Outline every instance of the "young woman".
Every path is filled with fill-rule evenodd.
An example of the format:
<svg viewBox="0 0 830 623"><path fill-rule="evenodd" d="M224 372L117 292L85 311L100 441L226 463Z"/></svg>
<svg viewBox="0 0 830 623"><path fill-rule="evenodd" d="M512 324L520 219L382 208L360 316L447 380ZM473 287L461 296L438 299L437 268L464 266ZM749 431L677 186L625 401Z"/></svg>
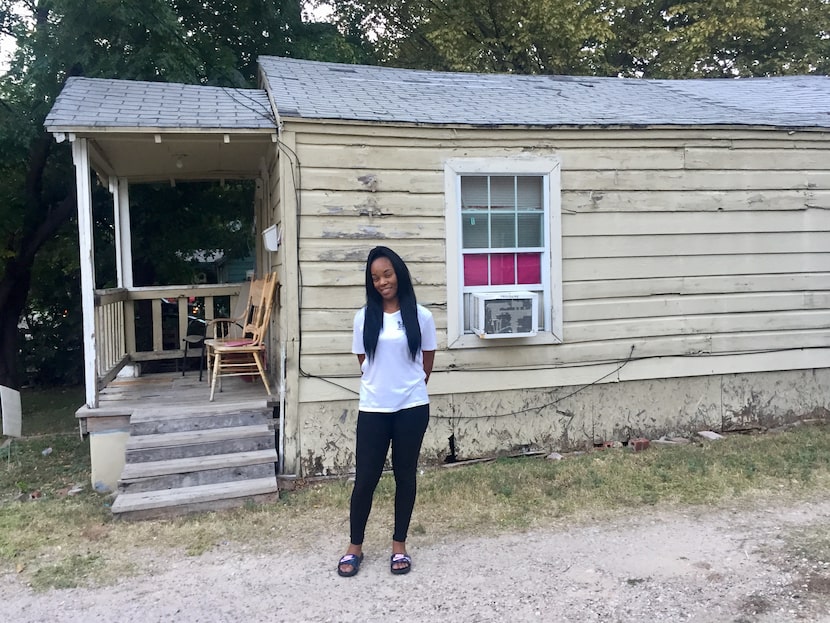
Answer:
<svg viewBox="0 0 830 623"><path fill-rule="evenodd" d="M417 461L429 418L429 400L426 387L433 365L436 343L435 324L431 313L417 303L409 271L403 260L391 249L379 246L371 250L366 263L365 280L367 304L355 314L352 352L357 355L362 371L357 428L355 482L350 505L350 546L338 564L338 574L347 577L356 575L363 559L362 545L375 489L382 473L390 443L392 448L392 463L395 481L395 518L390 569L393 574L407 574L413 565L405 544L416 495L416 479Z"/></svg>

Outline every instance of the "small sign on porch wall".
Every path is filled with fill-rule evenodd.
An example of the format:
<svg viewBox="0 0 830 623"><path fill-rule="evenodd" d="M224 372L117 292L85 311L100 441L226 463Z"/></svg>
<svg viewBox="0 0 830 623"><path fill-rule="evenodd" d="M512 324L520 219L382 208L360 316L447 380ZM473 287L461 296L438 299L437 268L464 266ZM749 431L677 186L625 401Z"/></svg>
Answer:
<svg viewBox="0 0 830 623"><path fill-rule="evenodd" d="M20 392L5 386L0 386L0 416L2 419L2 431L3 435L13 437L22 437L22 409Z"/></svg>
<svg viewBox="0 0 830 623"><path fill-rule="evenodd" d="M273 225L262 231L263 242L266 249L271 252L276 252L279 248L281 240L281 232L277 225Z"/></svg>

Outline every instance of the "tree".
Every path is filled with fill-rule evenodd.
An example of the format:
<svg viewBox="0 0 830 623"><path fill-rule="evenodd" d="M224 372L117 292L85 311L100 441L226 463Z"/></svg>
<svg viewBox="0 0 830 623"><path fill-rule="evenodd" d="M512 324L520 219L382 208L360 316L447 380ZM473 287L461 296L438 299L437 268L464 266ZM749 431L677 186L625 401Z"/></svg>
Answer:
<svg viewBox="0 0 830 623"><path fill-rule="evenodd" d="M302 55L329 60L360 61L363 51L350 45L332 26L303 23L300 0L144 0L137 2L117 0L0 0L0 32L15 39L18 46L10 70L0 81L0 173L5 181L0 188L0 385L17 389L20 385L19 324L30 293L39 256L43 261L42 280L52 262L42 254L59 256L67 248L62 238L78 235L71 222L76 213L74 175L68 148L56 149L54 139L43 130L43 122L66 78L70 75L252 87L255 83L255 59L258 54ZM32 298L51 310L42 292ZM78 285L65 295L77 301ZM70 300L64 308L71 315L77 313ZM72 276L73 267L64 266L64 277Z"/></svg>
<svg viewBox="0 0 830 623"><path fill-rule="evenodd" d="M476 0L333 0L331 4L337 22L343 30L362 29L366 40L375 42L379 60L384 63L414 68L480 72L543 73L602 73L600 51L612 35L610 21L614 4L597 0L563 2L556 0L494 0L487 2Z"/></svg>
<svg viewBox="0 0 830 623"><path fill-rule="evenodd" d="M830 0L803 0L796 6L789 0L733 0L729 1L696 0L687 2L655 2L638 48L640 63L638 68L647 76L676 78L711 77L765 76L830 72Z"/></svg>
<svg viewBox="0 0 830 623"><path fill-rule="evenodd" d="M540 0L533 2L506 0L330 0L336 22L343 32L360 33L364 41L376 43L379 62L396 66L463 71L661 77L757 76L830 71L830 0L804 0L795 8L790 0Z"/></svg>

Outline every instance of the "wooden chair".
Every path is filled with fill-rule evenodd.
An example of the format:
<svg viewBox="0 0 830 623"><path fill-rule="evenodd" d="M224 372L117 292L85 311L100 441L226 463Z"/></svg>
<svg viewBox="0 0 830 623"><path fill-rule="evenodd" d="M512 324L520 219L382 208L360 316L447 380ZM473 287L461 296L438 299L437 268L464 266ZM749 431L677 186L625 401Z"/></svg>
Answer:
<svg viewBox="0 0 830 623"><path fill-rule="evenodd" d="M206 360L204 342L206 338L206 331L207 327L205 321L197 318L188 322L186 334L182 339L184 346L182 360L182 376L185 376L188 366L188 351L191 349L200 349L199 360L199 380L201 383Z"/></svg>
<svg viewBox="0 0 830 623"><path fill-rule="evenodd" d="M243 337L242 328L247 323L252 305L250 294L251 282L246 280L242 285L238 296L229 317L220 317L209 320L206 324L201 341L203 355L202 366L206 367L208 380L211 381L212 356L208 356L209 347L204 344L206 339L216 340L239 339ZM200 382L202 374L200 369ZM185 353L188 347L185 346Z"/></svg>
<svg viewBox="0 0 830 623"><path fill-rule="evenodd" d="M264 365L263 356L265 349L264 339L267 333L273 308L277 281L276 273L270 273L262 279L252 281L243 317L234 321L241 325L240 336L232 335L227 322L225 329L221 329L222 321L230 321L230 319L213 320L214 337L204 340L208 355L208 370L211 381L210 401L214 400L217 383L221 386L221 376L247 376L259 374L267 392L271 392Z"/></svg>
<svg viewBox="0 0 830 623"><path fill-rule="evenodd" d="M251 281L245 281L241 288L235 304L231 312L230 317L224 317L214 318L209 321L206 328L206 337L213 339L219 339L240 338L243 336L242 331L243 326L250 320L249 316L251 311L252 303L250 292L251 286Z"/></svg>

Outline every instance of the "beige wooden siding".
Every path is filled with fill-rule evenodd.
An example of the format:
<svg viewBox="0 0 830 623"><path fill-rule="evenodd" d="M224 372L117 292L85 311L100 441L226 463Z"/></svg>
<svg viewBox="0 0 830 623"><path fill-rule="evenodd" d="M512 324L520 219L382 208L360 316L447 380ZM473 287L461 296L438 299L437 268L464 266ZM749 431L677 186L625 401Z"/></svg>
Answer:
<svg viewBox="0 0 830 623"><path fill-rule="evenodd" d="M624 360L635 348L636 357L684 357L706 355L737 355L790 349L830 347L830 136L824 133L736 130L559 130L402 128L293 123L301 169L300 229L302 370L316 376L356 375L357 366L350 352L352 316L364 300L363 263L370 247L382 243L398 251L409 263L419 300L435 313L439 334L438 371L534 369L541 370ZM494 158L512 155L556 155L562 161L564 344L527 347L490 341L477 348L446 350L446 301L444 161L450 158ZM679 369L665 369L665 376L682 375Z"/></svg>
<svg viewBox="0 0 830 623"><path fill-rule="evenodd" d="M283 207L281 203L280 187L279 162L276 150L270 154L265 166L267 173L264 180L267 185L267 195L269 199L269 211L261 229L264 229L271 225L275 225L280 226L282 221L282 213ZM282 261L283 253L270 253L270 269L279 271Z"/></svg>

